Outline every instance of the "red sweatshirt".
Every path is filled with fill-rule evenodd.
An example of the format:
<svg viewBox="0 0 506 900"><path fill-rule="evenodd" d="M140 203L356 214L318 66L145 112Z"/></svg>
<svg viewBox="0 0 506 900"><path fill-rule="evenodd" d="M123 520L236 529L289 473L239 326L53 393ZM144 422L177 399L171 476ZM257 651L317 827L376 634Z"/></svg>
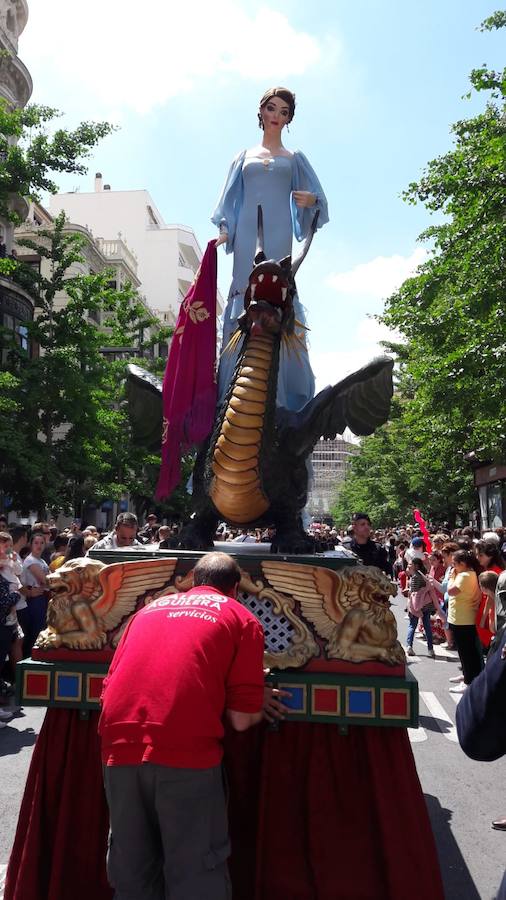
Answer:
<svg viewBox="0 0 506 900"><path fill-rule="evenodd" d="M263 702L263 630L258 620L237 601L208 586L200 586L184 594L169 595L158 599L137 613L129 623L121 639L104 683L99 731L102 741L102 760L105 765L136 765L144 762L184 768L207 768L219 764L222 758L223 714L226 707L241 712L259 712Z"/></svg>

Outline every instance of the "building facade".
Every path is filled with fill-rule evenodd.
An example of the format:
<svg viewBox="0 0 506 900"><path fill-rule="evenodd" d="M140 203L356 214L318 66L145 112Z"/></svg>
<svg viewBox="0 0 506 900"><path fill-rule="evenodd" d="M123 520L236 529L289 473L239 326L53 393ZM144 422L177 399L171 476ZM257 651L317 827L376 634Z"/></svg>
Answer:
<svg viewBox="0 0 506 900"><path fill-rule="evenodd" d="M339 436L332 440L320 439L312 452L313 482L309 495L306 510L314 518L328 518L339 489L339 484L343 482L351 459L360 451L358 446Z"/></svg>
<svg viewBox="0 0 506 900"><path fill-rule="evenodd" d="M76 192L57 194L50 199L50 210L53 216L63 210L70 220L84 225L100 240L108 241L117 237L125 241L135 256L138 264L138 274L147 302L163 324L175 325L180 304L195 278L203 254L193 230L189 226L165 223L148 191L144 190L112 190L109 184L104 185L102 174L96 173L94 192ZM221 299L218 295L218 316L222 309Z"/></svg>
<svg viewBox="0 0 506 900"><path fill-rule="evenodd" d="M139 291L141 283L137 273L137 260L123 239L119 238L113 240L95 239L88 229L78 224L67 221L64 227L64 232L80 234L83 239L81 251L82 260L71 265L68 270L68 277L95 274L109 270L111 274L110 287L119 291L129 285L138 293L136 299L143 303L147 315L156 319L156 314L149 306L145 298ZM16 228L14 248L18 260L33 267L45 277L50 278L51 262L45 257L24 246L19 242L26 238L32 241L43 242L42 233L50 231L53 225L53 218L41 205L31 203L27 218L24 223ZM135 356L138 348L107 348L108 355L118 358ZM103 320L105 316L99 311L89 311L89 322L106 331ZM60 291L55 296L55 311L64 308L67 302L67 295ZM152 355L158 355L158 348L156 344ZM150 334L144 334L143 339L148 341ZM158 324L153 327L157 330Z"/></svg>
<svg viewBox="0 0 506 900"><path fill-rule="evenodd" d="M27 104L32 92L32 82L29 72L17 55L19 36L25 28L28 18L28 6L26 0L0 0L0 96L6 103L9 108L22 108ZM33 303L28 294L6 275L0 274L0 326L13 333L18 344L24 349L28 349L26 322L33 319ZM10 257L13 244L14 224L6 217L0 215L0 258ZM9 208L23 220L27 213L28 205L22 197L12 194L9 198ZM0 348L1 362L6 362L6 350ZM15 138L9 140L15 143Z"/></svg>

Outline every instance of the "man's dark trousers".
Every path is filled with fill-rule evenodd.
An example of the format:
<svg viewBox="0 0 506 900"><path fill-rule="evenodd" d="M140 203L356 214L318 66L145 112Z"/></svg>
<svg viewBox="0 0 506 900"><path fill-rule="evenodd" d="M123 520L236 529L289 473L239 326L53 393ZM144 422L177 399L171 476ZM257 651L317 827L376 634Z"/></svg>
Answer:
<svg viewBox="0 0 506 900"><path fill-rule="evenodd" d="M138 766L104 766L104 780L111 821L111 836L107 865L109 880L115 891L115 900L225 900L232 897L227 862L230 849L222 773L221 766L205 769L183 769L146 763Z"/></svg>

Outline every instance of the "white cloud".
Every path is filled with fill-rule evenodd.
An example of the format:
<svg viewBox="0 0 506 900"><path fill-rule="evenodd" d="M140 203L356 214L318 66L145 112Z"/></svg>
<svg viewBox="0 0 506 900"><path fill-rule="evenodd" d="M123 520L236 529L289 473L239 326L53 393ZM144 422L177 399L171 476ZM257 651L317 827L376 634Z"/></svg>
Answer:
<svg viewBox="0 0 506 900"><path fill-rule="evenodd" d="M48 95L57 103L70 95L80 102L84 96L90 108L100 114L114 109L119 117L124 109L144 114L182 93L187 93L213 76L282 83L287 76L302 74L321 60L323 51L317 39L308 33L296 30L285 15L264 5L251 14L235 0L195 0L191 3L171 3L166 0L146 0L141 4L132 0L87 0L85 9L67 0L31 0L29 21L20 43L20 56L31 71L38 95Z"/></svg>
<svg viewBox="0 0 506 900"><path fill-rule="evenodd" d="M354 372L371 361L375 357L386 353L380 342L385 340L402 341L400 336L372 318L364 317L358 321L354 333L350 334L348 342L348 349L325 352L314 352L310 354L312 367L315 375L317 392L330 384L335 384L348 375Z"/></svg>
<svg viewBox="0 0 506 900"><path fill-rule="evenodd" d="M311 352L311 363L316 379L316 393L328 385L335 384L349 374L359 369L372 359L375 354L369 345L365 347L359 347L345 351L327 352Z"/></svg>
<svg viewBox="0 0 506 900"><path fill-rule="evenodd" d="M350 270L329 275L327 279L327 284L339 293L352 297L365 297L380 300L387 297L400 287L405 280L415 273L417 267L424 262L427 257L427 251L423 248L416 248L410 256L394 255L389 257L379 256L365 263L361 263Z"/></svg>

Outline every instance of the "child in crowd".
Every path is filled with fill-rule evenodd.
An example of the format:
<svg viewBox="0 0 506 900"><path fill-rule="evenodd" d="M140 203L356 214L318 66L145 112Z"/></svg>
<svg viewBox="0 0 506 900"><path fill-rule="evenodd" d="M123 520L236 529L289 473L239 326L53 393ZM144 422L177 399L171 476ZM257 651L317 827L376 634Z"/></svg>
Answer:
<svg viewBox="0 0 506 900"><path fill-rule="evenodd" d="M493 634L502 628L505 622L498 621L498 618L495 601L495 594L499 575L491 570L480 573L478 579L480 588L486 600L480 623L481 627L486 627Z"/></svg>
<svg viewBox="0 0 506 900"><path fill-rule="evenodd" d="M428 657L435 659L435 653L433 647L433 638L431 624L431 613L435 608L433 591L426 581L424 564L422 560L415 557L410 560L407 570L409 578L409 596L408 605L409 625L407 635L406 655L414 657L413 641L416 628L420 619L422 619L427 640ZM441 615L438 603L436 614Z"/></svg>
<svg viewBox="0 0 506 900"><path fill-rule="evenodd" d="M395 581L397 581L399 588L403 594L407 595L407 583L406 564L404 556L407 544L401 541L397 546L396 549L397 556L393 564L393 577Z"/></svg>

